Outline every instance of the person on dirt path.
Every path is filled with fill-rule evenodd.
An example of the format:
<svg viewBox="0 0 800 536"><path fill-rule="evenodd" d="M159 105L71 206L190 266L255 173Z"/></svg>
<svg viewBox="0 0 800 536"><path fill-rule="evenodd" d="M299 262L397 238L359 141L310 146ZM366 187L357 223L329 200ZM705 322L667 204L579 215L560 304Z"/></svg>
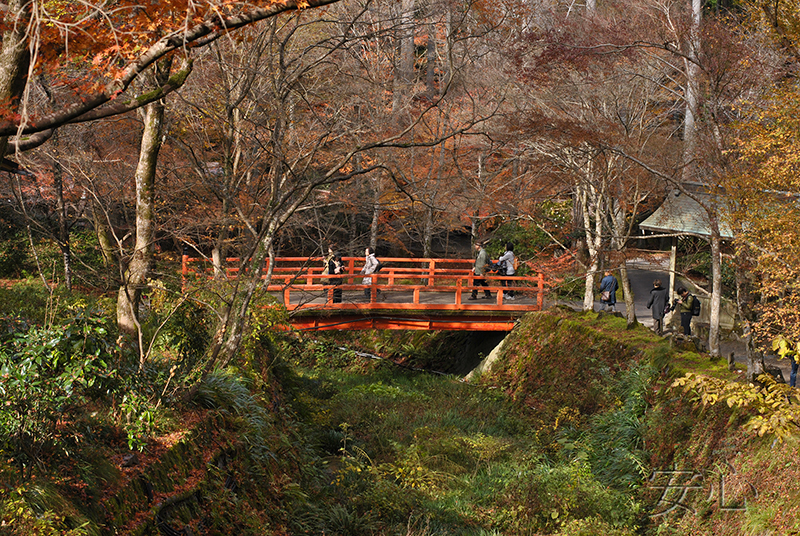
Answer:
<svg viewBox="0 0 800 536"><path fill-rule="evenodd" d="M600 300L601 302L601 310L606 310L607 307L610 312L615 312L616 298L616 292L618 288L618 281L613 275L611 271L606 271L605 274L600 283L599 291L601 296Z"/></svg>
<svg viewBox="0 0 800 536"><path fill-rule="evenodd" d="M694 305L693 300L697 299L696 297L689 293L685 287L680 287L677 291L679 298L677 298L675 307L679 307L681 322L681 327L682 325L684 335L691 336L691 322L693 315L693 307Z"/></svg>
<svg viewBox="0 0 800 536"><path fill-rule="evenodd" d="M663 321L669 306L668 295L668 290L662 287L661 279L655 279L653 283L653 287L650 291L650 296L646 305L651 311L652 317L654 321L654 329L659 335L663 335Z"/></svg>

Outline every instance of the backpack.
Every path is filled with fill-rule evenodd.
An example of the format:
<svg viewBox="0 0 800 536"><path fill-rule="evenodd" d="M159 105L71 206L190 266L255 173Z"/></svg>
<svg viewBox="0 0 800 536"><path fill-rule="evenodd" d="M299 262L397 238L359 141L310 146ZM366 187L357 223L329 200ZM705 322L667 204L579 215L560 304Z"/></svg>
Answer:
<svg viewBox="0 0 800 536"><path fill-rule="evenodd" d="M380 260L376 258L377 264L373 272L374 273L376 273L380 271L384 266L384 265Z"/></svg>
<svg viewBox="0 0 800 536"><path fill-rule="evenodd" d="M692 316L699 316L701 312L701 303L699 299L695 296L692 296Z"/></svg>

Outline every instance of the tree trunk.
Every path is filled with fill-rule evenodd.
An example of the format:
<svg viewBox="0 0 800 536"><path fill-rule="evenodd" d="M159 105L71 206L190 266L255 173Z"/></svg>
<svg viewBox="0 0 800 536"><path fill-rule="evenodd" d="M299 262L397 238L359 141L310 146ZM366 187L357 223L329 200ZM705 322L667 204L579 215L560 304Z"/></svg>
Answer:
<svg viewBox="0 0 800 536"><path fill-rule="evenodd" d="M414 62L414 16L415 0L402 0L401 11L399 18L399 57L395 69L395 76L393 82L393 97L391 113L395 121L399 121L399 115L410 97L409 90L412 82Z"/></svg>
<svg viewBox="0 0 800 536"><path fill-rule="evenodd" d="M584 216L581 195L579 191L580 187L576 187L573 199L572 216L572 221L575 227L575 233L576 237L574 241L574 245L576 260L576 264L575 269L577 273L581 272L583 268L589 265L590 257L584 231Z"/></svg>
<svg viewBox="0 0 800 536"><path fill-rule="evenodd" d="M753 297L747 273L748 260L746 253L740 253L735 263L736 289L736 300L738 313L743 322L742 339L745 344L746 350L747 376L748 381L753 381L765 371L765 367L762 353L756 350L752 334L752 322L756 316L753 309Z"/></svg>
<svg viewBox="0 0 800 536"><path fill-rule="evenodd" d="M685 102L684 134L683 147L683 164L682 177L684 182L697 180L696 167L696 156L697 145L696 122L698 110L698 85L699 67L697 62L700 46L699 32L702 13L702 0L692 0L692 23L687 54L684 60L686 75L686 85L684 94Z"/></svg>
<svg viewBox="0 0 800 536"><path fill-rule="evenodd" d="M623 261L619 268L620 276L620 283L623 291L623 295L626 306L626 315L627 327L631 328L637 325L638 323L635 312L634 296L631 287L626 265Z"/></svg>
<svg viewBox="0 0 800 536"><path fill-rule="evenodd" d="M4 3L2 45L0 52L0 103L11 103L11 108L7 113L12 114L17 110L26 85L30 59L30 54L26 34L30 17L31 7L33 3L26 0L11 0ZM0 158L8 153L8 138L4 136L0 138Z"/></svg>
<svg viewBox="0 0 800 536"><path fill-rule="evenodd" d="M589 267L585 276L585 289L583 307L584 312L593 310L594 300L595 277L600 269L600 254L602 247L603 213L599 197L595 195L595 189L590 185L578 185L577 190L581 209L584 232L589 255ZM590 197L594 204L594 219L590 213Z"/></svg>
<svg viewBox="0 0 800 536"><path fill-rule="evenodd" d="M436 30L433 24L428 24L428 39L426 51L426 58L427 62L426 69L426 91L428 98L432 100L436 94L435 75L437 64L435 60L436 56Z"/></svg>
<svg viewBox="0 0 800 536"><path fill-rule="evenodd" d="M722 290L721 285L722 276L721 263L721 240L717 222L715 218L712 222L711 249L712 279L712 288L709 319L709 338L708 342L710 355L717 358L720 354L720 317L721 295Z"/></svg>
<svg viewBox="0 0 800 536"><path fill-rule="evenodd" d="M423 258L431 258L432 254L432 239L434 224L434 210L432 206L428 205L425 210L425 218L423 236Z"/></svg>
<svg viewBox="0 0 800 536"><path fill-rule="evenodd" d="M107 268L116 264L116 251L112 237L113 236L106 217L105 213L94 198L92 200L92 218L100 249L103 259L104 267Z"/></svg>
<svg viewBox="0 0 800 536"><path fill-rule="evenodd" d="M135 243L133 252L118 293L117 318L120 334L130 343L136 344L140 354L140 368L144 366L144 351L139 320L139 308L142 292L144 288L152 265L155 230L155 181L157 161L162 142L163 125L165 105L162 99L144 107L144 126L140 148L139 159L135 173L136 195L136 206ZM171 60L166 60L157 64L156 77L160 84L166 83L170 71Z"/></svg>
<svg viewBox="0 0 800 536"><path fill-rule="evenodd" d="M214 278L217 280L222 280L226 278L226 273L225 269L226 265L227 249L226 244L229 236L228 225L225 219L230 211L230 205L227 195L223 197L221 211L223 223L220 227L212 252L212 261L214 272Z"/></svg>
<svg viewBox="0 0 800 536"><path fill-rule="evenodd" d="M377 247L379 226L380 210L381 212L380 201L380 186L377 178L373 183L374 187L374 197L371 223L370 228L370 239L369 246L375 251Z"/></svg>
<svg viewBox="0 0 800 536"><path fill-rule="evenodd" d="M71 253L69 230L67 219L66 206L63 193L63 170L59 162L55 161L53 164L53 170L54 186L56 191L57 203L58 229L58 241L62 254L64 269L65 286L68 292L72 290Z"/></svg>

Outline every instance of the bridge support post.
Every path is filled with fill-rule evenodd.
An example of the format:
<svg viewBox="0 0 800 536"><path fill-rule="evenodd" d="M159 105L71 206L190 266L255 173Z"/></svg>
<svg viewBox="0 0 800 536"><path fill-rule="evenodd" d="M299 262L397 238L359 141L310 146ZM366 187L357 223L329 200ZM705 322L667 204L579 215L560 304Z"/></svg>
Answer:
<svg viewBox="0 0 800 536"><path fill-rule="evenodd" d="M182 266L181 270L182 276L182 292L186 292L187 280L189 268L188 269L189 255L184 253L182 256Z"/></svg>
<svg viewBox="0 0 800 536"><path fill-rule="evenodd" d="M543 307L544 295L544 278L543 273L540 272L538 275L537 282L538 289L537 298L537 305L541 311Z"/></svg>

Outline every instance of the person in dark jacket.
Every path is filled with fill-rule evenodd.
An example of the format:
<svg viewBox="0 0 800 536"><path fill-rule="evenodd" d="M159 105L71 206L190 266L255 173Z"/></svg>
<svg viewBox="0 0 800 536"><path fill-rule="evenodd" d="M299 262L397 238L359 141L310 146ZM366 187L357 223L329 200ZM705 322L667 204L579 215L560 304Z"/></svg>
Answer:
<svg viewBox="0 0 800 536"><path fill-rule="evenodd" d="M693 304L693 300L698 299L690 294L686 288L680 287L677 291L679 296L676 307L679 305L680 317L684 335L691 336L691 325Z"/></svg>
<svg viewBox="0 0 800 536"><path fill-rule="evenodd" d="M602 305L601 310L605 310L607 306L611 312L615 312L616 298L616 292L618 288L618 280L612 275L611 271L606 271L605 274L600 283L599 291L601 295L601 303Z"/></svg>
<svg viewBox="0 0 800 536"><path fill-rule="evenodd" d="M330 251L330 258L327 264L327 273L330 275L341 275L343 270L343 265L341 256L337 253ZM335 287L333 291L332 303L342 303L342 289L338 287L343 283L342 277L329 278L328 283L334 285Z"/></svg>
<svg viewBox="0 0 800 536"><path fill-rule="evenodd" d="M668 301L668 290L662 287L660 279L656 279L653 283L654 288L650 292L650 296L646 305L651 311L654 322L654 329L659 335L663 335L663 320L667 309Z"/></svg>

